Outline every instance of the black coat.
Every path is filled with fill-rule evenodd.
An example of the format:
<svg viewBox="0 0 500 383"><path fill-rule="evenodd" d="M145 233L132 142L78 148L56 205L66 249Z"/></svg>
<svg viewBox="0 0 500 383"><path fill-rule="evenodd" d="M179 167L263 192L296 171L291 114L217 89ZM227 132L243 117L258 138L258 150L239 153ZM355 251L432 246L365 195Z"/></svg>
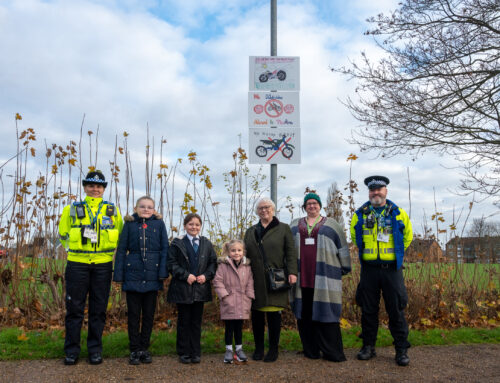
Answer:
<svg viewBox="0 0 500 383"><path fill-rule="evenodd" d="M123 282L122 290L126 291L143 292L161 290L163 286L162 280L168 277L167 261L169 248L167 232L163 220L154 215L147 219L141 218L136 214L131 217L126 217L124 227L120 236L116 254L113 280L117 282Z"/></svg>
<svg viewBox="0 0 500 383"><path fill-rule="evenodd" d="M199 284L195 281L191 286L187 282L190 267L188 251L194 251L187 235L181 238L175 238L170 245L168 267L172 277L167 296L167 301L172 303L191 304L194 302L206 302L212 300L211 286L210 281L214 278L217 265L217 257L211 242L205 237L200 237L200 243L198 251L198 264L196 276L205 275L207 281L203 284Z"/></svg>

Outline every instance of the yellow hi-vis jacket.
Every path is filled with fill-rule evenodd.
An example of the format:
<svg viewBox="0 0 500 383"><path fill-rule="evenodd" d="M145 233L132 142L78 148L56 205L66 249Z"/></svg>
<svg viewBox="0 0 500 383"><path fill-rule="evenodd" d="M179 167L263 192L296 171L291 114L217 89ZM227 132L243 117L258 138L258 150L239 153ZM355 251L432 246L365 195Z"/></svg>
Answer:
<svg viewBox="0 0 500 383"><path fill-rule="evenodd" d="M87 196L84 201L76 202L64 207L59 226L60 241L68 253L68 261L90 264L96 264L110 262L113 260L113 255L118 243L119 236L123 227L123 221L121 215L117 206L100 198L94 198ZM84 232L86 228L94 230L97 234L97 243L91 243L91 239L83 236ZM81 217L83 211L85 216Z"/></svg>
<svg viewBox="0 0 500 383"><path fill-rule="evenodd" d="M368 228L366 225L367 216L370 215L369 202L363 205L353 216L350 227L351 237L352 241L358 246L360 260L367 262L384 262L397 261L398 270L402 265L405 251L411 243L413 238L412 226L409 218L406 212L391 201L387 200L386 209L390 209L390 213L381 218L385 220L384 227L379 226L376 219L373 228ZM378 238L379 233L388 237L387 241L383 241Z"/></svg>

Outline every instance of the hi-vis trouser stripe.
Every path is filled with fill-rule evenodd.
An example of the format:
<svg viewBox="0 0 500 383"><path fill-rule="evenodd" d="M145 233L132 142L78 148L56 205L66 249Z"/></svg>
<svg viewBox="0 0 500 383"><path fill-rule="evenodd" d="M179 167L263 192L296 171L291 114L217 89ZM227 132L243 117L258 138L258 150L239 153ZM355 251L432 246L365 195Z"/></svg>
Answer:
<svg viewBox="0 0 500 383"><path fill-rule="evenodd" d="M364 229L363 231L363 235L371 235L373 234L373 230L371 229ZM389 228L386 228L384 232L387 234L392 234L392 227L387 227Z"/></svg>
<svg viewBox="0 0 500 383"><path fill-rule="evenodd" d="M394 248L382 248L384 249L379 249L380 251L380 253L391 254L392 254L396 251L395 250ZM366 248L364 249L363 250L363 254L373 254L375 251L375 249L372 249Z"/></svg>
<svg viewBox="0 0 500 383"><path fill-rule="evenodd" d="M108 253L112 253L116 250L113 248L111 249L107 249L98 251L90 250L89 251L85 250L75 250L69 249L68 252L76 253L81 254L89 254Z"/></svg>

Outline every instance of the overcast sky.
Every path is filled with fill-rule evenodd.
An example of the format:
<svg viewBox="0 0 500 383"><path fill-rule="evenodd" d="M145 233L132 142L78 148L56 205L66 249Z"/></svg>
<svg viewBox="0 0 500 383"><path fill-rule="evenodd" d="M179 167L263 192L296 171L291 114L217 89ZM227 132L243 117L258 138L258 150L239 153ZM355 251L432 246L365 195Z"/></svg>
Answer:
<svg viewBox="0 0 500 383"><path fill-rule="evenodd" d="M2 134L0 145L0 162L15 154L14 115L19 112L23 117L21 128L35 128L38 138L62 144L78 139L82 117L85 113L85 130L100 127L101 145L101 168L108 169L106 152L114 145L115 135L129 131L132 150L142 153L145 143L144 131L147 124L153 137L168 139L167 156L171 162L194 149L201 161L211 168L214 181L214 194L224 203L225 193L222 174L233 166L231 155L241 141L244 148L248 147L248 56L269 56L269 0L249 1L196 0L168 1L128 0L100 1L2 0L0 4L0 123ZM315 188L325 200L328 186L335 181L342 187L349 180L348 154L353 153L360 157L353 164L352 173L361 190L355 197L358 206L366 200L367 192L361 182L370 174L383 174L390 178L389 198L408 210L407 167L412 185L412 219L417 232L421 232L424 210L429 220L434 210L434 187L438 211L444 212L447 224L451 223L452 210L466 209L472 197L460 197L452 193L459 183L460 176L452 159L426 154L415 161L405 157L374 161L373 154L360 154L359 149L346 141L356 123L339 100L353 94L355 84L329 70L359 58L363 50L372 58L380 55L371 39L362 33L367 27L366 18L396 8L397 0L308 1L278 0L278 56L300 56L301 80L300 102L302 163L298 165L280 165L277 172L287 178L279 184L278 197L290 196L299 204L306 186ZM490 202L474 206L472 216L490 215L499 211ZM259 166L251 165L251 170L256 172Z"/></svg>

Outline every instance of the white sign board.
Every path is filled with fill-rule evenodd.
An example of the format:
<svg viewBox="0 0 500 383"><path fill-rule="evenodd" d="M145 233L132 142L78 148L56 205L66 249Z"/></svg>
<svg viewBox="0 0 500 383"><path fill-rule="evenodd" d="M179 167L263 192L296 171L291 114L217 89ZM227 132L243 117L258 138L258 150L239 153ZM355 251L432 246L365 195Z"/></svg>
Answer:
<svg viewBox="0 0 500 383"><path fill-rule="evenodd" d="M249 164L300 164L301 155L300 150L300 129L296 128L249 128Z"/></svg>
<svg viewBox="0 0 500 383"><path fill-rule="evenodd" d="M298 57L264 56L266 57L256 56L249 56L249 91L270 90L296 91L300 90L300 70L299 66L300 62Z"/></svg>
<svg viewBox="0 0 500 383"><path fill-rule="evenodd" d="M293 92L249 92L248 113L249 127L300 127L299 92Z"/></svg>

